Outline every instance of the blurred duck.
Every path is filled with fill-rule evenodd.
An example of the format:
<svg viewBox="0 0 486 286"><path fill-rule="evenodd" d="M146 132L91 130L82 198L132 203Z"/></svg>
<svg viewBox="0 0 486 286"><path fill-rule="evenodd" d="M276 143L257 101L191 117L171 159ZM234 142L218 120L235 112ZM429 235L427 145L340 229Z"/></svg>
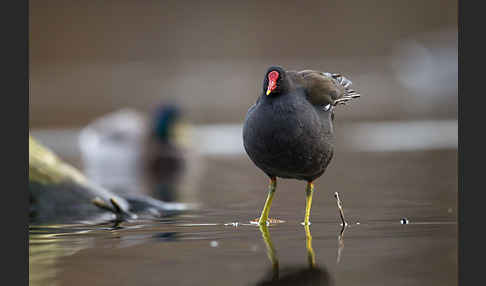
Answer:
<svg viewBox="0 0 486 286"><path fill-rule="evenodd" d="M88 178L108 189L120 194L131 194L138 193L141 183L139 167L142 153L143 140L147 132L147 121L143 114L131 109L122 109L99 118L94 121L81 130L79 140L80 148L85 172Z"/></svg>
<svg viewBox="0 0 486 286"><path fill-rule="evenodd" d="M155 110L153 117L148 117L144 114L131 109L123 109L99 118L82 130L80 137L80 145L84 164L88 177L103 186L117 193L125 195L144 194L165 202L184 201L195 201L194 185L188 184L181 186L180 181L189 182L186 177L187 173L193 174L191 166L186 162L190 156L192 165L195 157L190 150L189 125L182 123L181 109L175 105L162 105Z"/></svg>
<svg viewBox="0 0 486 286"><path fill-rule="evenodd" d="M144 174L148 184L148 188L151 195L160 200L169 202L177 200L177 187L187 164L181 145L185 144L181 140L184 125L181 122L181 111L176 105L165 105L158 108L155 112L150 126L150 130L147 137L143 157L144 166L145 170Z"/></svg>

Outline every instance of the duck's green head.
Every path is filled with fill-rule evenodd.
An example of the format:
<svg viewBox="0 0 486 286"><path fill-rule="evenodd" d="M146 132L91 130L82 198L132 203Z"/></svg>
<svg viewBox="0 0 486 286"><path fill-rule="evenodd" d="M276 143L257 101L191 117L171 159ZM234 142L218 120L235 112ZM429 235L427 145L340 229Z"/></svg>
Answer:
<svg viewBox="0 0 486 286"><path fill-rule="evenodd" d="M156 111L154 121L154 130L153 130L155 137L159 140L163 142L167 142L171 140L173 135L172 129L175 125L175 123L179 120L180 116L180 110L178 106L172 105L165 105L160 107Z"/></svg>

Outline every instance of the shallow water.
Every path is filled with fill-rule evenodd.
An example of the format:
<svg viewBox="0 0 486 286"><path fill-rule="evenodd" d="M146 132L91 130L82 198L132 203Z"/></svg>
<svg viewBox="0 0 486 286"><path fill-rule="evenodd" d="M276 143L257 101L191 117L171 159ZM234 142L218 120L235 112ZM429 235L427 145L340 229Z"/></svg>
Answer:
<svg viewBox="0 0 486 286"><path fill-rule="evenodd" d="M258 216L265 199L267 179L249 161L245 156L205 157L202 179L197 183L201 209L186 214L153 221L138 221L92 226L70 225L31 225L29 232L29 277L31 285L252 285L267 283L278 274L279 279L273 282L279 285L457 285L457 152L453 149L407 152L338 152L325 175L316 181L309 234L301 223L305 207L304 182L280 179L270 215L287 222L269 226L268 232L247 222ZM342 235L337 207L333 194L339 192L349 224ZM315 263L314 270L310 270L309 253L314 255ZM406 218L410 223L402 225L401 218Z"/></svg>

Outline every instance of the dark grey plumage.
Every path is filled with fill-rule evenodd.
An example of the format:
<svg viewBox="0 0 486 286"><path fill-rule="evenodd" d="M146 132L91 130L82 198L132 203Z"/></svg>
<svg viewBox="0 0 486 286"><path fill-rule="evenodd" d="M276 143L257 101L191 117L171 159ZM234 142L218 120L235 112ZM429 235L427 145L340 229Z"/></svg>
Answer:
<svg viewBox="0 0 486 286"><path fill-rule="evenodd" d="M349 88L352 82L340 75L309 70L299 71L286 71L280 67L270 67L267 72L264 80L263 91L256 103L248 110L243 129L243 138L245 150L253 162L270 177L291 178L311 182L322 175L325 171L333 156L334 148L334 139L333 120L334 106L344 103L360 95ZM277 88L269 95L265 94L268 84L267 76L272 71L277 71L280 75L277 82Z"/></svg>

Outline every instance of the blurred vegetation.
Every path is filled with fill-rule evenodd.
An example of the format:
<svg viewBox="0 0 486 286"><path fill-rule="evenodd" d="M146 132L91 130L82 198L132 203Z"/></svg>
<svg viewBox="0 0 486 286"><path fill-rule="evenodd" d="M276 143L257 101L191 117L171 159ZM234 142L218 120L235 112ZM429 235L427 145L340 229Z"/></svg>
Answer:
<svg viewBox="0 0 486 286"><path fill-rule="evenodd" d="M53 153L34 139L29 134L29 181L44 184L57 184L66 181L72 181L81 184L86 184L87 180L83 174L73 167L65 163Z"/></svg>

